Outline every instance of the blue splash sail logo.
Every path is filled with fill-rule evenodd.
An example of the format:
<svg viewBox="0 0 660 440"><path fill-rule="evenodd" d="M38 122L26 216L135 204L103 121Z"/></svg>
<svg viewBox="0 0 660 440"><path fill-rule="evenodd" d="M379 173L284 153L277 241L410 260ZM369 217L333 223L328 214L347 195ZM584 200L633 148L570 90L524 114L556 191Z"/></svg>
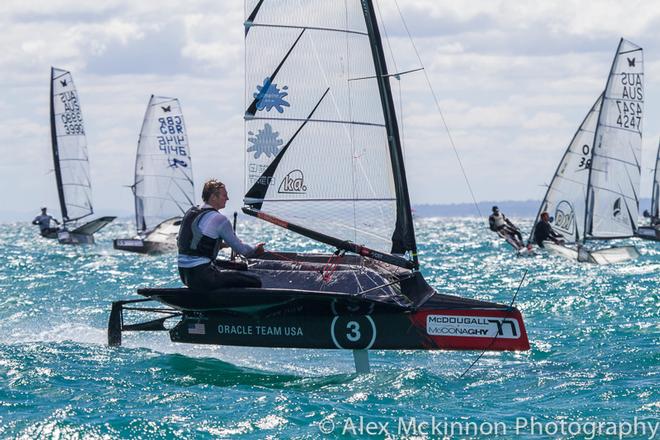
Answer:
<svg viewBox="0 0 660 440"><path fill-rule="evenodd" d="M258 159L264 153L268 158L276 156L279 152L279 148L283 144L283 140L279 138L279 132L274 132L270 124L266 123L263 129L258 130L256 134L252 131L248 131L248 135L253 136L248 138L248 140L251 144L246 151L250 152L254 152L254 159Z"/></svg>
<svg viewBox="0 0 660 440"><path fill-rule="evenodd" d="M276 83L272 83L270 77L264 79L263 85L257 86L257 92L252 94L256 101L256 106L257 110L265 110L268 112L274 108L280 113L283 113L284 107L288 107L291 105L283 99L288 95L288 92L280 91ZM288 86L284 86L281 90L288 90Z"/></svg>

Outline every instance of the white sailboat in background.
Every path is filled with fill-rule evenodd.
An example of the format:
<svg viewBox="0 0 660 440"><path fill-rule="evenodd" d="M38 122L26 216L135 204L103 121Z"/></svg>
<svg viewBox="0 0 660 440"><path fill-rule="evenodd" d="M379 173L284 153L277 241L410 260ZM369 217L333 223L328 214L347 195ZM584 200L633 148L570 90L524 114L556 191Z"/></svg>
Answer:
<svg viewBox="0 0 660 440"><path fill-rule="evenodd" d="M613 63L605 90L590 110L571 142L553 177L534 224L538 223L541 213L546 212L554 216L553 229L563 234L567 241L563 245L547 242L545 246L549 252L579 261L603 264L628 260L640 256L635 246L626 246L586 249L586 241L625 238L636 236L639 204L638 196L641 170L640 163L642 131L643 99L643 48L621 38ZM530 238L533 242L535 231L533 227Z"/></svg>
<svg viewBox="0 0 660 440"><path fill-rule="evenodd" d="M660 175L659 171L660 165L660 145L659 143L655 164L652 192L651 209L652 210L644 212L644 217L650 219L650 224L647 226L640 226L637 231L637 236L644 239L660 241Z"/></svg>
<svg viewBox="0 0 660 440"><path fill-rule="evenodd" d="M52 67L51 72L50 117L52 147L55 172L63 226L57 233L58 241L63 244L94 244L94 234L116 218L108 216L93 220L79 226L81 220L93 214L89 165L85 132L78 94L70 72Z"/></svg>
<svg viewBox="0 0 660 440"><path fill-rule="evenodd" d="M187 134L179 99L152 95L148 104L139 138L136 158L134 183L131 187L134 194L137 237L125 239L116 239L113 244L115 249L144 253L156 253L174 250L180 222L183 215L194 203L194 189L191 160Z"/></svg>

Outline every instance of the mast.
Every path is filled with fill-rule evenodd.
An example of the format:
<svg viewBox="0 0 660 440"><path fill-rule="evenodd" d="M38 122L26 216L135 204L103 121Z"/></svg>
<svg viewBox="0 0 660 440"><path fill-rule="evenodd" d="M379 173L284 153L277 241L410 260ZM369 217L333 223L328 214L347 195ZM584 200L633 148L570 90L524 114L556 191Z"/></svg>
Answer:
<svg viewBox="0 0 660 440"><path fill-rule="evenodd" d="M61 213L64 224L68 219L68 215L66 206L59 158L59 154L56 129L54 102L54 68L51 66L50 91L50 118L51 142L54 164L54 170L55 174Z"/></svg>
<svg viewBox="0 0 660 440"><path fill-rule="evenodd" d="M417 250L414 232L409 194L398 126L384 52L372 0L361 0L363 11L368 32L381 100L383 109L394 178L397 207L397 216L395 229L392 238L392 254L402 254L409 250L416 268L418 268Z"/></svg>
<svg viewBox="0 0 660 440"><path fill-rule="evenodd" d="M652 185L651 213L652 217L656 218L660 217L660 174L658 173L658 169L660 166L660 141L659 143L657 153L653 180Z"/></svg>

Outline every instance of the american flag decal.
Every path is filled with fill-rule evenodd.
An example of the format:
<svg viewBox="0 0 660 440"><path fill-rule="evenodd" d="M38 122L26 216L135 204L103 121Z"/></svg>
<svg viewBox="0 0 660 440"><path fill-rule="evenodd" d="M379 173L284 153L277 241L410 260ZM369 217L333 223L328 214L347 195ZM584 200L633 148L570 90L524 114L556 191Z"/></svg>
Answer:
<svg viewBox="0 0 660 440"><path fill-rule="evenodd" d="M206 334L205 325L206 324L201 323L198 323L194 324L189 324L188 329L188 334L204 335Z"/></svg>

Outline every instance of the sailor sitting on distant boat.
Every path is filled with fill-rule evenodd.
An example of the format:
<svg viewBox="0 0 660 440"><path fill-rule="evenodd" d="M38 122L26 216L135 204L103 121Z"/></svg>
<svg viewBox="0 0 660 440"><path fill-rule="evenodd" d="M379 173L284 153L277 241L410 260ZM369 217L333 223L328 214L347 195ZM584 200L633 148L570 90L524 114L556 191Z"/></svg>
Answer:
<svg viewBox="0 0 660 440"><path fill-rule="evenodd" d="M246 271L230 270L224 269L215 264L218 252L224 242L236 252L246 257L256 256L264 253L264 242L251 246L244 243L236 236L228 219L217 210L224 208L228 199L228 194L224 184L212 178L204 184L202 195L204 204L190 208L183 217L177 241L178 249L178 266L180 277L184 284L193 289L213 289L231 287L261 287L261 282L258 276Z"/></svg>
<svg viewBox="0 0 660 440"><path fill-rule="evenodd" d="M535 225L534 232L534 240L537 245L542 248L544 247L543 242L547 240L554 242L556 244L564 244L563 235L555 231L550 224L550 217L547 211L540 214L540 221Z"/></svg>
<svg viewBox="0 0 660 440"><path fill-rule="evenodd" d="M650 225L654 227L660 227L660 217L653 216L647 209L643 213L644 218L649 218L650 220Z"/></svg>
<svg viewBox="0 0 660 440"><path fill-rule="evenodd" d="M32 222L33 225L38 225L40 229L40 233L43 237L57 232L59 228L54 228L50 227L51 220L55 222L58 226L61 223L56 219L47 213L47 207L41 207L41 214L36 217Z"/></svg>
<svg viewBox="0 0 660 440"><path fill-rule="evenodd" d="M490 230L499 233L507 235L512 237L517 237L518 240L521 246L523 245L523 239L519 228L514 225L504 214L500 212L498 206L492 206L492 213L489 217L489 224Z"/></svg>

